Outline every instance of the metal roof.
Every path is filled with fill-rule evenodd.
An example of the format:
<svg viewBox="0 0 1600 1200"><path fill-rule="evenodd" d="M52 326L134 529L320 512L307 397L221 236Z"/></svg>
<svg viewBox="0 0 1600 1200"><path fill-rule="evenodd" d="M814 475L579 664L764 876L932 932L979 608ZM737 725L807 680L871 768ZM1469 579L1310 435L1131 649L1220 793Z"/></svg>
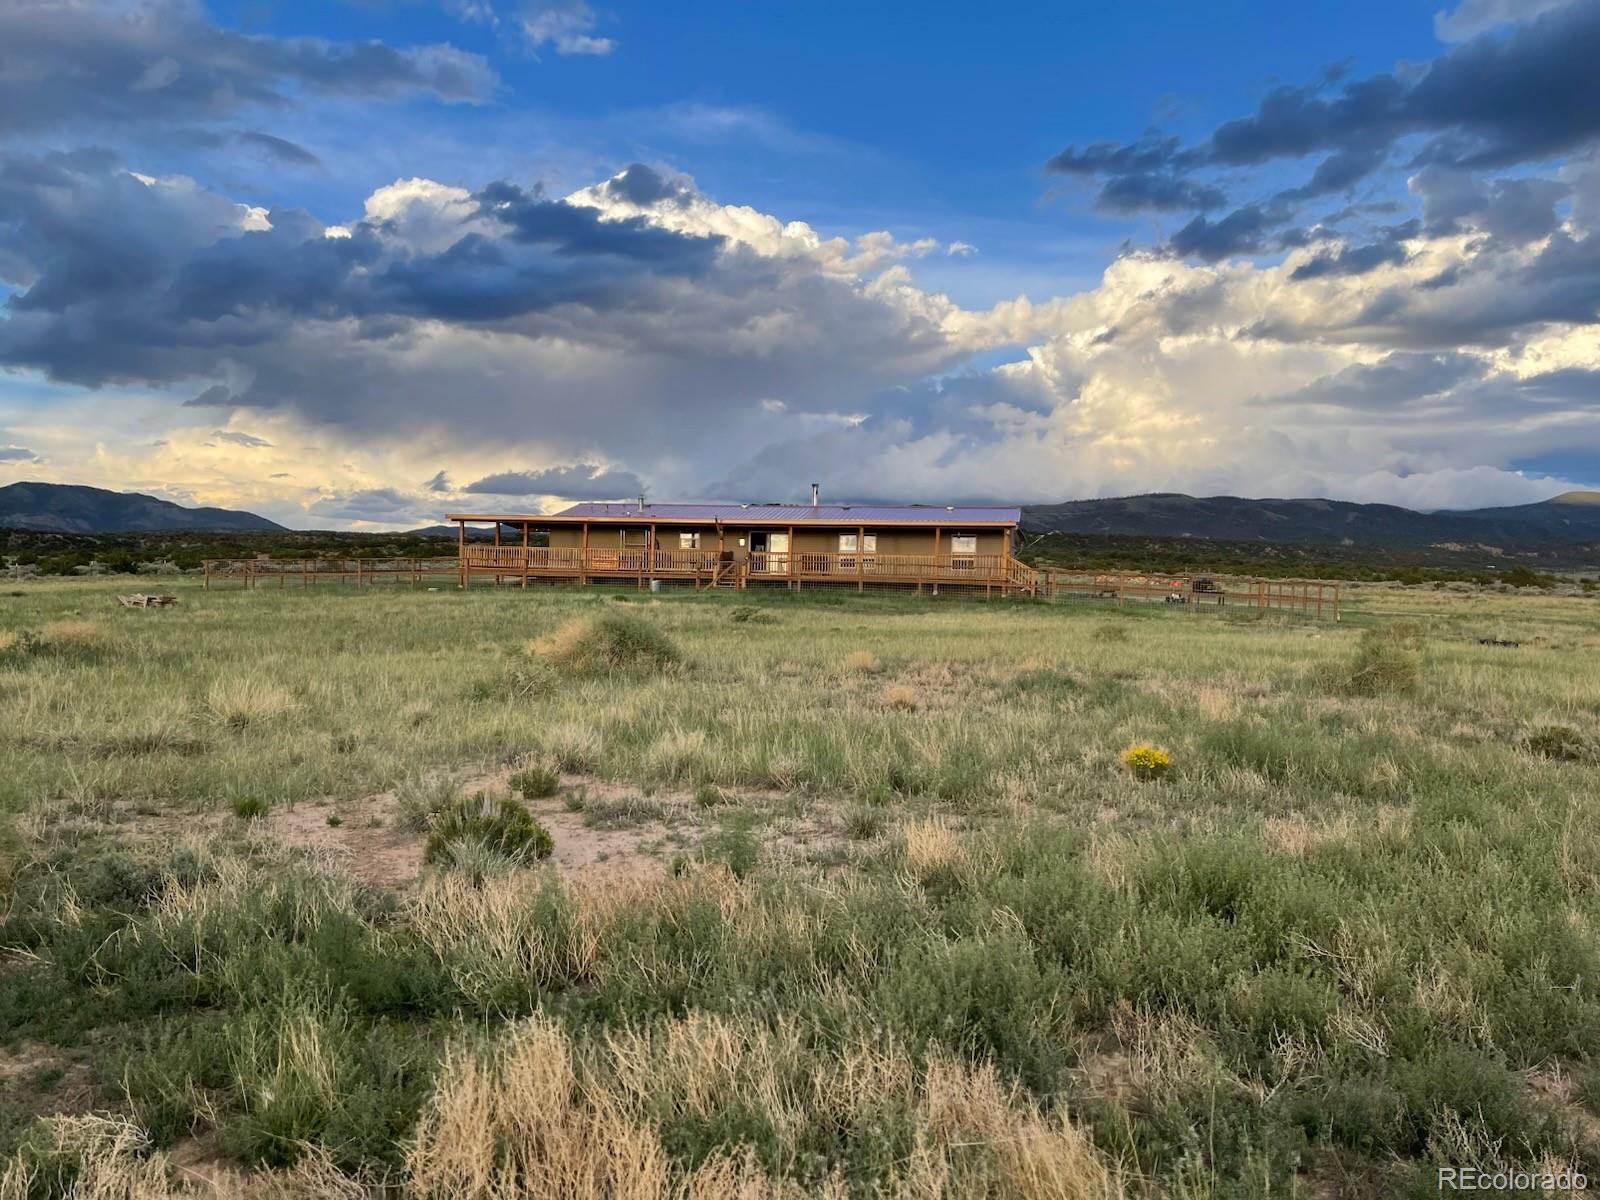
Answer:
<svg viewBox="0 0 1600 1200"><path fill-rule="evenodd" d="M918 523L944 526L974 524L1018 524L1021 510L1015 507L912 505L825 504L699 504L653 503L641 507L635 502L582 502L556 514L565 518L628 518L663 521L682 520L715 520L738 522L902 524Z"/></svg>

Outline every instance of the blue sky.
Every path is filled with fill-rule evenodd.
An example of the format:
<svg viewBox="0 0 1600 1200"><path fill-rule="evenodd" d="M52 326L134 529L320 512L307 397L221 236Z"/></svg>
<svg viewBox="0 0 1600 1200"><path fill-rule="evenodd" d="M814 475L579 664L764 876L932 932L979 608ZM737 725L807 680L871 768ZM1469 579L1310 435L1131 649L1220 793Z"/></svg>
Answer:
<svg viewBox="0 0 1600 1200"><path fill-rule="evenodd" d="M381 0L320 4L178 0L0 0L0 38L21 64L0 87L0 478L55 478L253 508L295 525L406 525L467 501L527 511L624 489L670 498L798 496L815 476L837 497L1033 501L1154 490L1339 496L1433 507L1525 501L1600 481L1599 110L1588 76L1600 38L1600 0L1082 5L606 4L569 0Z"/></svg>

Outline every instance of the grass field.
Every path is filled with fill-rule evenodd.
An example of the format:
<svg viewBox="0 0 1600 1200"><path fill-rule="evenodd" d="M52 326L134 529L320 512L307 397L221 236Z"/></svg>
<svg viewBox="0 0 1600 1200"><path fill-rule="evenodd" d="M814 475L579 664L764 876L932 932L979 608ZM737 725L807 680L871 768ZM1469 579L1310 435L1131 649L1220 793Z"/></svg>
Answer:
<svg viewBox="0 0 1600 1200"><path fill-rule="evenodd" d="M43 1196L775 1197L1435 1196L1436 1165L1600 1170L1600 601L1356 588L1339 626L1188 611L847 595L641 595L522 589L206 592L182 580L174 610L120 610L115 580L18 584L0 604L0 1197Z"/></svg>

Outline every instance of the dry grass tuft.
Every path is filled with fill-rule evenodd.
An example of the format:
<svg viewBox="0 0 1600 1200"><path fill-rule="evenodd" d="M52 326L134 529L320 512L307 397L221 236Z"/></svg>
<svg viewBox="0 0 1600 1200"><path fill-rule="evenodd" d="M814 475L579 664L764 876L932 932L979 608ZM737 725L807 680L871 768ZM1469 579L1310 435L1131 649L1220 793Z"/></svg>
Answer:
<svg viewBox="0 0 1600 1200"><path fill-rule="evenodd" d="M420 1119L406 1162L414 1194L469 1200L518 1200L530 1196L557 1196L578 1200L665 1197L669 1183L669 1161L655 1134L630 1120L610 1095L581 1092L570 1043L558 1025L536 1017L503 1040L492 1055L446 1058L435 1095Z"/></svg>
<svg viewBox="0 0 1600 1200"><path fill-rule="evenodd" d="M288 689L256 677L247 676L216 680L207 692L206 709L211 718L221 724L238 729L269 722L287 716L299 706Z"/></svg>
<svg viewBox="0 0 1600 1200"><path fill-rule="evenodd" d="M23 643L22 637L18 632L11 630L0 630L0 655L4 655L20 647Z"/></svg>
<svg viewBox="0 0 1600 1200"><path fill-rule="evenodd" d="M102 645L108 638L107 630L98 622L80 619L61 619L48 622L40 628L38 636L40 643L50 647L64 649L87 649Z"/></svg>
<svg viewBox="0 0 1600 1200"><path fill-rule="evenodd" d="M539 1016L515 1028L488 1053L448 1058L406 1159L412 1194L466 1200L516 1200L535 1195L587 1200L799 1200L804 1196L844 1200L848 1188L837 1173L811 1190L766 1173L749 1149L716 1152L690 1172L673 1165L653 1122L668 1111L714 1122L732 1105L765 1113L781 1141L791 1144L810 1118L848 1126L889 1105L909 1110L916 1127L914 1152L880 1194L899 1200L947 1195L1109 1200L1122 1194L1118 1181L1083 1132L1062 1117L1048 1117L987 1064L975 1066L936 1052L921 1072L901 1053L848 1045L819 1069L805 1064L805 1040L794 1025L747 1025L724 1017L696 1014L655 1027L616 1030L582 1057L558 1025Z"/></svg>
<svg viewBox="0 0 1600 1200"><path fill-rule="evenodd" d="M125 1118L94 1115L48 1117L42 1120L28 1143L0 1167L0 1200L28 1200L50 1194L67 1178L74 1200L171 1200L174 1194L167 1184L168 1164L165 1155L151 1151L149 1135Z"/></svg>
<svg viewBox="0 0 1600 1200"><path fill-rule="evenodd" d="M687 730L674 727L657 737L648 750L649 761L665 776L672 779L692 779L703 773L708 761L708 739L705 731L698 729Z"/></svg>
<svg viewBox="0 0 1600 1200"><path fill-rule="evenodd" d="M544 748L560 770L577 773L587 772L593 769L600 755L602 747L600 735L592 726L576 722L565 722L552 727L546 736Z"/></svg>
<svg viewBox="0 0 1600 1200"><path fill-rule="evenodd" d="M903 826L904 850L907 868L915 878L924 883L951 875L963 860L964 848L958 832L945 818L935 815L924 820L908 823Z"/></svg>
<svg viewBox="0 0 1600 1200"><path fill-rule="evenodd" d="M878 657L871 652L863 649L858 649L847 654L843 660L842 665L844 671L853 674L874 674L881 670L881 663Z"/></svg>
<svg viewBox="0 0 1600 1200"><path fill-rule="evenodd" d="M889 710L906 711L914 711L921 706L921 695L917 688L907 684L901 683L891 685L884 689L880 698L881 705Z"/></svg>
<svg viewBox="0 0 1600 1200"><path fill-rule="evenodd" d="M654 621L626 612L609 612L602 615L574 618L543 638L527 643L525 650L555 667L572 672L586 672L616 670L661 672L677 667L683 662L680 650Z"/></svg>

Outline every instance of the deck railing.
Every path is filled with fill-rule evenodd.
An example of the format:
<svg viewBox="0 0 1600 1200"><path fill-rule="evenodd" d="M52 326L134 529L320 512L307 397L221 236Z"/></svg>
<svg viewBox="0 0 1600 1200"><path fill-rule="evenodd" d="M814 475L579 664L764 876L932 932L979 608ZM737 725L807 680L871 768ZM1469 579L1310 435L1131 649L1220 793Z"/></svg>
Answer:
<svg viewBox="0 0 1600 1200"><path fill-rule="evenodd" d="M1033 572L1006 555L982 555L849 553L795 550L789 551L751 551L744 559L744 573L752 580L776 578L801 580L931 582L1010 584ZM561 548L469 545L465 549L465 563L470 571L502 571L511 574L687 576L713 578L726 560L717 550L606 548Z"/></svg>

